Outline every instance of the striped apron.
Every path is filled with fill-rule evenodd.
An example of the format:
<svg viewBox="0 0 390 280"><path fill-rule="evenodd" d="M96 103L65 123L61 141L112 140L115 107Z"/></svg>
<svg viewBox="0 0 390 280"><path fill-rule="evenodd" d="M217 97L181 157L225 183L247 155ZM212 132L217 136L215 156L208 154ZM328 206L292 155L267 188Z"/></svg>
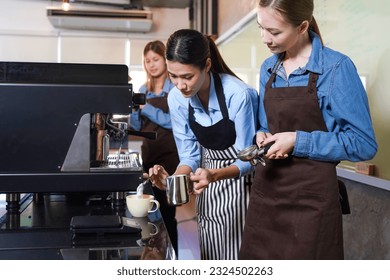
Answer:
<svg viewBox="0 0 390 280"><path fill-rule="evenodd" d="M196 204L198 221L198 227L201 251L201 258L211 260L229 260L238 259L247 208L249 201L249 195L252 177L248 175L237 179L227 179L211 183L201 194L197 196ZM217 168L223 168L232 164L237 153L233 147L221 151L215 150L205 149L204 157L204 167L212 169Z"/></svg>
<svg viewBox="0 0 390 280"><path fill-rule="evenodd" d="M238 259L238 257L247 208L249 201L249 194L251 183L251 176L249 175L236 179L227 179L211 183L196 199L196 207L200 245L201 258L207 260L227 260ZM194 121L192 117L194 112L192 106L189 106L189 118L190 126L202 147L204 151L203 157L203 167L209 169L224 168L234 163L237 157L237 152L233 146L236 140L236 136L234 122L229 119L228 112L225 100L221 81L218 75L214 73L214 79L216 91L223 118L220 122L208 127L204 127Z"/></svg>

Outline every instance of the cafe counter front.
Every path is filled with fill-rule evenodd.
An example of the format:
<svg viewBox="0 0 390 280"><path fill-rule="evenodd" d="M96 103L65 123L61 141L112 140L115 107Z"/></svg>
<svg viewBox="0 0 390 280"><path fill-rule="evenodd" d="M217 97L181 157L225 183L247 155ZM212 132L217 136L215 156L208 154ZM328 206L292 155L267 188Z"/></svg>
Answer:
<svg viewBox="0 0 390 280"><path fill-rule="evenodd" d="M177 258L171 243L161 215L160 211L150 213L147 217L139 218L132 217L127 208L124 200L120 201L113 197L113 193L70 193L64 194L37 193L33 194L26 194L20 201L19 211L9 211L0 218L0 259L7 260L61 260L145 260L149 259L156 260L172 260ZM150 184L146 191L151 189Z"/></svg>

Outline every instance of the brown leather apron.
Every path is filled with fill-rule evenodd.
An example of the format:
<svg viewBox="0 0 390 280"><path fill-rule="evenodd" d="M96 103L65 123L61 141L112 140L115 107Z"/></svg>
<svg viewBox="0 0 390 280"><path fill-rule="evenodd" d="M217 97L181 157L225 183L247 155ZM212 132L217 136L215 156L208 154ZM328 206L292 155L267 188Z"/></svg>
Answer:
<svg viewBox="0 0 390 280"><path fill-rule="evenodd" d="M267 160L267 166L258 165L255 174L240 254L240 259L343 259L342 215L339 200L339 195L336 171L336 163L311 160L306 158L300 158L291 155L285 160ZM300 130L310 132L316 130L327 131L318 103L316 85L318 74L310 73L308 86L298 87L286 87L272 88L272 84L275 78L274 72L266 85L264 102L270 133L274 133Z"/></svg>
<svg viewBox="0 0 390 280"><path fill-rule="evenodd" d="M141 148L143 165L144 172L148 172L149 168L156 164L162 165L170 175L174 173L179 163L179 159L177 150L172 131L164 128L151 121L147 118L143 118L143 125L141 131L157 131L157 138L154 140L144 138ZM177 255L178 255L178 239L176 215L176 207L168 205L166 197L166 192L153 187L153 191L156 198L160 203L160 211L169 234L172 243ZM148 99L147 102L157 108L162 109L166 114L169 110L167 100L167 96L162 97L157 97Z"/></svg>

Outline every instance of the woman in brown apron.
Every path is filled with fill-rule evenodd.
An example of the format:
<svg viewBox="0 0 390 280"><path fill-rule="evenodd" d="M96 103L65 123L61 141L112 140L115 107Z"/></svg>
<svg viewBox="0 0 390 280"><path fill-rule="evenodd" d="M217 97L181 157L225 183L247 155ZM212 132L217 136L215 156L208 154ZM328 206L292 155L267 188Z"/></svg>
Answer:
<svg viewBox="0 0 390 280"><path fill-rule="evenodd" d="M169 172L174 172L179 161L179 159L171 128L171 124L167 100L168 93L173 87L173 83L169 80L164 56L165 54L165 45L160 41L152 41L147 44L144 49L144 67L147 73L147 83L140 87L139 92L146 94L146 104L140 106L140 110L138 110L131 115L131 126L142 131L153 131L157 132L157 138L152 140L146 138L142 138L141 154L144 172L148 172L149 168L156 164L160 164L166 167ZM153 191L156 198L160 204L160 211L176 254L178 254L178 239L176 215L176 207L168 205L165 192L155 187Z"/></svg>
<svg viewBox="0 0 390 280"><path fill-rule="evenodd" d="M260 116L261 132L257 134L257 142L259 146L274 142L266 154L266 166L257 165L240 254L240 259L343 259L342 219L336 170L336 166L339 160L364 160L374 157L377 148L373 131L365 93L352 62L346 56L322 46L317 25L312 17L313 0L260 0L257 17L263 40L275 55L265 61L261 67ZM344 108L345 99L353 102L353 108ZM357 114L356 108L361 109Z"/></svg>
<svg viewBox="0 0 390 280"><path fill-rule="evenodd" d="M285 159L275 160L267 160L266 167L260 166L256 169L254 184L259 188L254 188L250 203L251 215L248 215L248 223L245 230L245 235L254 236L249 238L255 240L258 251L253 255L249 252L253 244L248 240L246 244L250 248L242 247L241 257L246 258L248 253L251 258L270 259L339 259L343 258L343 249L342 228L335 163L318 161L291 156ZM266 86L264 104L267 114L269 129L272 134L279 132L301 130L310 132L316 130L327 131L318 106L316 87L317 74L311 73L307 87L270 88L276 73L273 73ZM283 121L279 121L282 114L284 116ZM272 247L272 251L265 250Z"/></svg>

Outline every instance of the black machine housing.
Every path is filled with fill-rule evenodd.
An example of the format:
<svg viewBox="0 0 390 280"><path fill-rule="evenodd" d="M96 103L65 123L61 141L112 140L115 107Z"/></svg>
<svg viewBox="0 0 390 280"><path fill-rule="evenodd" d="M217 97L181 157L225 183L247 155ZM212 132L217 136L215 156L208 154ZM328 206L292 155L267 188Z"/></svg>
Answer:
<svg viewBox="0 0 390 280"><path fill-rule="evenodd" d="M97 115L108 119L111 114L129 114L133 106L138 102L142 104L143 97L133 93L132 85L128 83L128 67L123 65L88 64L12 62L0 62L0 193L61 192L94 192L107 191L111 192L135 190L142 181L142 167L134 167L129 169L119 168L92 168L98 166L96 141L97 133L95 120Z"/></svg>

